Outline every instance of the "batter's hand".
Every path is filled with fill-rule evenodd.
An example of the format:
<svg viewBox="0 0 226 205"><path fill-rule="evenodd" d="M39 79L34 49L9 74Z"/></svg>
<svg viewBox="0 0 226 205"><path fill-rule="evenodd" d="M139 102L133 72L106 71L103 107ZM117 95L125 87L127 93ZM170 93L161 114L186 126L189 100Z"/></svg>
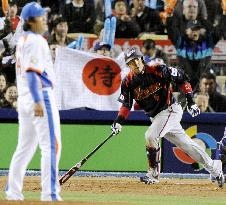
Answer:
<svg viewBox="0 0 226 205"><path fill-rule="evenodd" d="M111 127L111 128L113 135L116 135L120 133L118 132L120 132L122 128L121 124L117 123L113 123Z"/></svg>
<svg viewBox="0 0 226 205"><path fill-rule="evenodd" d="M189 105L187 106L187 110L192 117L195 117L200 114L200 110L198 106L195 104L191 104L193 105Z"/></svg>
<svg viewBox="0 0 226 205"><path fill-rule="evenodd" d="M36 103L35 102L34 107L35 116L42 117L44 116L43 107L41 103L39 102L40 103Z"/></svg>

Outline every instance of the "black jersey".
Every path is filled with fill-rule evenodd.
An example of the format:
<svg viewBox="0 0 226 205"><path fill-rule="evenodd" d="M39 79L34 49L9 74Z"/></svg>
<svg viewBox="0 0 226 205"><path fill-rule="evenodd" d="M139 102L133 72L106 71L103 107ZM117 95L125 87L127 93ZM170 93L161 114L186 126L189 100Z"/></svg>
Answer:
<svg viewBox="0 0 226 205"><path fill-rule="evenodd" d="M160 112L165 109L170 105L175 102L175 100L172 93L171 84L173 82L180 86L186 82L186 77L183 70L177 69L172 67L168 67L164 64L160 64L155 62L151 62L147 64L146 63L145 68L143 73L135 74L133 72L129 72L127 76L123 79L121 87L121 93L118 99L122 104L130 110L132 108L134 99L136 101L140 108L144 110L148 116L153 117Z"/></svg>

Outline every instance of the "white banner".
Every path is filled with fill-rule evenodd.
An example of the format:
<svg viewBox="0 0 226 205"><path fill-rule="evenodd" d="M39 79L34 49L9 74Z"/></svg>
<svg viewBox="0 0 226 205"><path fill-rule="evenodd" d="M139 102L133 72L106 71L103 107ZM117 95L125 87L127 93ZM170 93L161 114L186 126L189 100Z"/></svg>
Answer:
<svg viewBox="0 0 226 205"><path fill-rule="evenodd" d="M120 89L121 81L128 71L125 65L124 59L119 57L118 60L111 59L97 54L66 48L60 47L56 49L56 55L54 67L56 75L56 84L55 91L57 100L58 108L61 110L65 110L77 108L86 107L98 110L119 110L120 104L117 100L120 94ZM121 69L124 67L126 69Z"/></svg>

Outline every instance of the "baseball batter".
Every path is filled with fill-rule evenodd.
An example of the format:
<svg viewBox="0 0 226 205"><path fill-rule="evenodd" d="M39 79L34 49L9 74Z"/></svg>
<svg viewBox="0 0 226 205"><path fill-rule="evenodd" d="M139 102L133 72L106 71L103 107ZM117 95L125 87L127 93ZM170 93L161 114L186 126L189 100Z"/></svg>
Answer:
<svg viewBox="0 0 226 205"><path fill-rule="evenodd" d="M187 108L192 117L197 116L201 112L193 100L192 88L188 82L183 70L167 66L157 59L148 63L145 62L142 54L138 49L134 47L125 54L125 59L126 63L131 70L122 82L120 96L118 100L122 103L119 113L111 128L114 134L118 134L121 130L121 124L127 119L134 100L145 112L151 119L152 123L145 134L147 156L149 164L149 169L145 177L141 177L141 181L147 184L155 183L159 183L160 147L159 142L160 138L164 137L171 142L182 149L196 161L203 164L206 170L210 172L217 180L219 187L224 186L224 178L222 170L222 164L220 160L212 160L204 150L199 145L186 135L180 123L183 112L181 105L176 102L172 94L171 83L177 84L186 96L188 105Z"/></svg>
<svg viewBox="0 0 226 205"><path fill-rule="evenodd" d="M23 200L24 198L22 193L23 181L26 169L34 154L38 145L41 150L41 189L42 187L41 198L42 201L56 201L61 200L59 195L60 189L58 181L58 167L61 151L61 139L59 113L55 101L53 92L54 82L53 65L49 48L47 42L41 35L47 27L44 16L46 11L37 3L33 2L25 5L22 10L21 16L24 21L24 33L20 38L17 45L16 56L16 70L18 93L19 134L17 147L12 159L9 172L8 181L6 188L6 198L9 200Z"/></svg>
<svg viewBox="0 0 226 205"><path fill-rule="evenodd" d="M222 162L223 169L226 165L226 128L225 126L224 134L220 142L217 143L216 155L215 157L217 160L221 160ZM211 180L214 181L216 180L214 176L211 175Z"/></svg>

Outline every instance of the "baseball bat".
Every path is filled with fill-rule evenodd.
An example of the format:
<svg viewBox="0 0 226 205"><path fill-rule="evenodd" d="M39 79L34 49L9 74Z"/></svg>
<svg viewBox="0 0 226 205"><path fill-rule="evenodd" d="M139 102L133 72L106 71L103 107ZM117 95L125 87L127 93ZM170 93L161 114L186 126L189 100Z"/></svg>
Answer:
<svg viewBox="0 0 226 205"><path fill-rule="evenodd" d="M82 165L85 164L86 161L99 149L113 136L113 133L111 133L107 138L98 145L96 146L94 150L92 150L89 154L76 164L63 175L59 180L60 185L63 185L75 172L79 170Z"/></svg>

